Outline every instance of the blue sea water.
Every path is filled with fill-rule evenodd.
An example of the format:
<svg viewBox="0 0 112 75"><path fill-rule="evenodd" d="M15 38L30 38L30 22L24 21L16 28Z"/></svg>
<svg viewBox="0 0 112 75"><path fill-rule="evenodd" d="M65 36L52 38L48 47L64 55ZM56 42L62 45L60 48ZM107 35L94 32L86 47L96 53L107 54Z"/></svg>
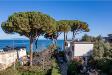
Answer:
<svg viewBox="0 0 112 75"><path fill-rule="evenodd" d="M0 49L1 49L7 46L11 47L24 46L26 47L27 51L29 51L29 40L0 40ZM34 49L32 50L36 51L40 51L46 48L51 44L52 44L51 40L38 40L37 44L37 48L36 50L35 43L34 43L33 47ZM63 51L63 40L58 40L57 43L58 47L60 47Z"/></svg>

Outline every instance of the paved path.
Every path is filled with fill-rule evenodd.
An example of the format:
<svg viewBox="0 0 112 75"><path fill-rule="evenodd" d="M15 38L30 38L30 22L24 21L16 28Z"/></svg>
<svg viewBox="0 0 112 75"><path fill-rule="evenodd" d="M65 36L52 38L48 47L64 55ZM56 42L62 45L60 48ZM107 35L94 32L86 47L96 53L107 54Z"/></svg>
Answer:
<svg viewBox="0 0 112 75"><path fill-rule="evenodd" d="M67 75L67 63L63 62L65 63L60 64L61 74L63 75Z"/></svg>

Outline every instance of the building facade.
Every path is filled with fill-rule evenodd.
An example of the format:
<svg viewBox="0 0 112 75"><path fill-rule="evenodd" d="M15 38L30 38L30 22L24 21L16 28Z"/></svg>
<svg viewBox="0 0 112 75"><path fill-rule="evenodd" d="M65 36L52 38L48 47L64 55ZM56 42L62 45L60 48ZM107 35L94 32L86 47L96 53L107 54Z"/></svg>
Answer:
<svg viewBox="0 0 112 75"><path fill-rule="evenodd" d="M75 42L71 41L73 42L69 42L69 46L67 46L65 51L66 55L68 61L78 58L88 57L92 55L93 51L93 46L95 45L91 42Z"/></svg>

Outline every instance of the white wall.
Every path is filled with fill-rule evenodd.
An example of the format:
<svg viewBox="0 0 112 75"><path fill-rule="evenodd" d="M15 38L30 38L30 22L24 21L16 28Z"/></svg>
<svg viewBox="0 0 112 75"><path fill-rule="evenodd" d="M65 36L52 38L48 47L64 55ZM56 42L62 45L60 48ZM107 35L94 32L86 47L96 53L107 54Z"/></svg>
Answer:
<svg viewBox="0 0 112 75"><path fill-rule="evenodd" d="M90 56L93 50L93 44L74 44L74 56Z"/></svg>
<svg viewBox="0 0 112 75"><path fill-rule="evenodd" d="M3 65L4 65L3 68L4 69L10 66L16 61L17 57L17 51L9 51L11 52L6 52L2 53L4 52L0 53L0 64ZM24 56L26 56L26 49L21 49L18 51L19 57L20 58Z"/></svg>
<svg viewBox="0 0 112 75"><path fill-rule="evenodd" d="M6 64L14 62L17 58L17 52L16 51L12 51L10 52L0 53L0 63L2 64Z"/></svg>
<svg viewBox="0 0 112 75"><path fill-rule="evenodd" d="M8 52L0 53L0 64L3 65L0 69L1 70L5 69L13 64L17 58L17 52L15 51L10 51L12 52Z"/></svg>
<svg viewBox="0 0 112 75"><path fill-rule="evenodd" d="M21 49L18 51L19 57L20 58L24 56L26 56L26 49L24 48L22 49Z"/></svg>

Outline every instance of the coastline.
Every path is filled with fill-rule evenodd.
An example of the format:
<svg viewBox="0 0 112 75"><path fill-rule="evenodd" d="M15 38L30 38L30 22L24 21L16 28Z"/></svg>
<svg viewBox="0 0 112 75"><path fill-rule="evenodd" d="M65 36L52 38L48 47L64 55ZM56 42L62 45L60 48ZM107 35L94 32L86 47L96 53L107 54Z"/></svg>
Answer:
<svg viewBox="0 0 112 75"><path fill-rule="evenodd" d="M18 40L11 40L7 39L5 40L0 40L0 49L1 49L7 46L12 47L12 48L15 47L20 46L18 47L23 46L25 46L28 53L30 49L29 48L29 40L24 39L26 40L22 39L20 40L16 39ZM33 49L34 53L36 51L42 51L48 47L52 42L51 40L38 40L37 44L37 48L36 50L35 44L34 42L33 48L34 46L34 51ZM58 46L63 49L63 40L58 40L57 43Z"/></svg>

